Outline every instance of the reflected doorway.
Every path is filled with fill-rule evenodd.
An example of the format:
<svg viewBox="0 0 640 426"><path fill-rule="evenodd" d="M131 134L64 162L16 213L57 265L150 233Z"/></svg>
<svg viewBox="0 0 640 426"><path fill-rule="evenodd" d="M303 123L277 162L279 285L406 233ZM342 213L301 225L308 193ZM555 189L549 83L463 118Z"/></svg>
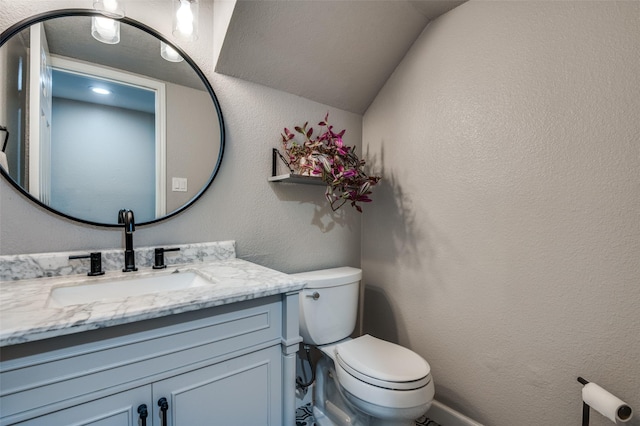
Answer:
<svg viewBox="0 0 640 426"><path fill-rule="evenodd" d="M50 163L51 194L48 205L59 211L82 215L92 221L104 223L112 222L117 214L112 207L116 203L135 212L137 221L148 221L165 214L164 184L165 180L164 153L164 139L159 122L163 120L163 114L158 114L158 89L149 84L143 86L125 81L128 76L104 76L105 70L68 60L54 57L52 61L53 90Z"/></svg>

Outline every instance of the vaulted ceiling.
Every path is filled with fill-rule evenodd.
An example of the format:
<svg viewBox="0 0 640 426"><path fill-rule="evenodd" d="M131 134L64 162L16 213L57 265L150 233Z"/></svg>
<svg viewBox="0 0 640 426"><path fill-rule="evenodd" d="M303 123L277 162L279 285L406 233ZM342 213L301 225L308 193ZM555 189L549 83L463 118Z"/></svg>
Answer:
<svg viewBox="0 0 640 426"><path fill-rule="evenodd" d="M214 0L227 3L227 7L214 8L214 25L227 27L220 47L215 69L218 72L295 94L330 106L360 114L364 113L374 98L416 39L431 20L463 3L458 0L302 0L296 1L230 0Z"/></svg>

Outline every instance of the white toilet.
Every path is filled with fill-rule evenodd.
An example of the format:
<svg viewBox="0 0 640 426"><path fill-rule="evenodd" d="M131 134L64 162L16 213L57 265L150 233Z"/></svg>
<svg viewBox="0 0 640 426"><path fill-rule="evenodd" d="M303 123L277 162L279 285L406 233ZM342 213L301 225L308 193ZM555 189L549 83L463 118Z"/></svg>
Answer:
<svg viewBox="0 0 640 426"><path fill-rule="evenodd" d="M428 410L434 397L434 387L429 364L417 354L401 346L367 335L353 339L349 338L355 326L360 284L362 273L360 269L347 267L294 274L308 283L300 294L300 333L305 344L317 346L323 355L316 367L315 401L313 410L316 421L320 426L351 426L356 425L395 426L410 425Z"/></svg>

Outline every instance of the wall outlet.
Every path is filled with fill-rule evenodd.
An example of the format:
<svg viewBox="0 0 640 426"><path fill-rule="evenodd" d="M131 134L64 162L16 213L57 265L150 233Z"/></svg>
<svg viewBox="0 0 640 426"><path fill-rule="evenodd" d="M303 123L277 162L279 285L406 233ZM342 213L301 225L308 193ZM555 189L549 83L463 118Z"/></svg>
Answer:
<svg viewBox="0 0 640 426"><path fill-rule="evenodd" d="M172 180L172 191L175 192L187 192L188 188L187 178L183 178L173 177Z"/></svg>

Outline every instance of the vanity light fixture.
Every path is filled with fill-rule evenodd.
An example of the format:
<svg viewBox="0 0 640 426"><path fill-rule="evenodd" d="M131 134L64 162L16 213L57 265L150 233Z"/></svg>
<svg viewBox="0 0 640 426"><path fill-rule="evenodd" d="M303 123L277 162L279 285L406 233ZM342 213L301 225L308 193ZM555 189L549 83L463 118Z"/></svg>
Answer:
<svg viewBox="0 0 640 426"><path fill-rule="evenodd" d="M167 44L163 42L161 42L161 57L170 62L182 62L183 60L182 56L173 48Z"/></svg>
<svg viewBox="0 0 640 426"><path fill-rule="evenodd" d="M125 16L124 7L120 1L114 0L94 0L93 5L94 9L100 12L104 15L113 18L122 18Z"/></svg>
<svg viewBox="0 0 640 426"><path fill-rule="evenodd" d="M111 44L117 44L120 40L120 22L110 18L97 16L93 16L92 19L91 33L94 38L102 43Z"/></svg>
<svg viewBox="0 0 640 426"><path fill-rule="evenodd" d="M198 0L173 0L173 22L172 31L174 36L185 41L195 41L198 37L198 13L199 5Z"/></svg>

